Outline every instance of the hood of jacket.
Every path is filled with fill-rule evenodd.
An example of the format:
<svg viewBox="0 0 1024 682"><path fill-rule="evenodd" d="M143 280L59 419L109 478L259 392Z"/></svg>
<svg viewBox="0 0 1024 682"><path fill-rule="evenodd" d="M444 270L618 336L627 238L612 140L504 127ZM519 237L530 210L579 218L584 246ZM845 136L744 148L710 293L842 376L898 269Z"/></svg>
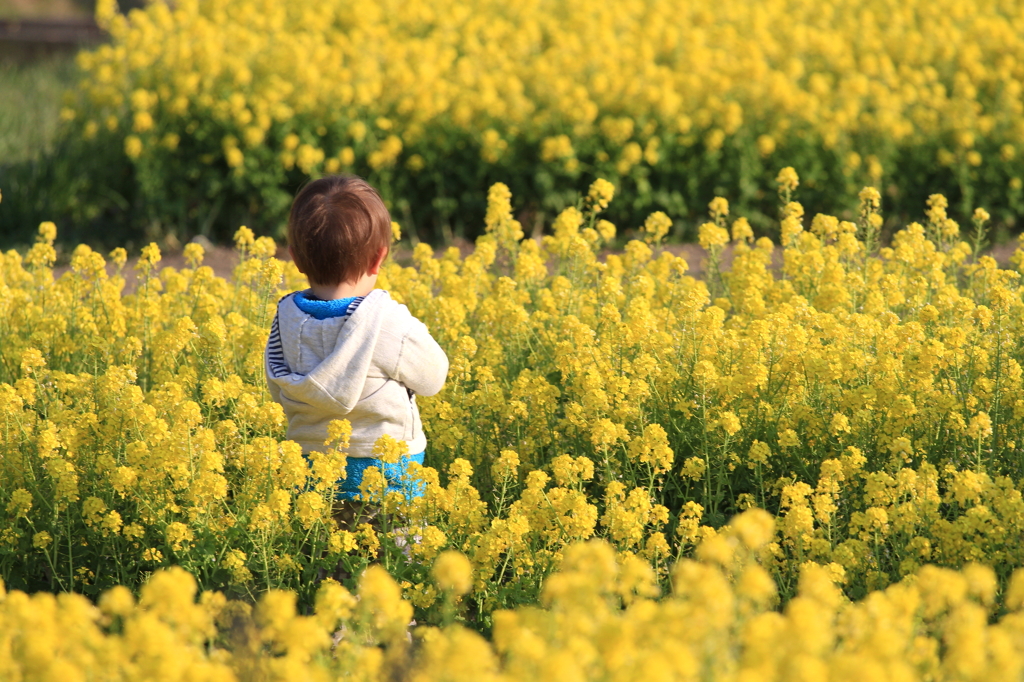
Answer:
<svg viewBox="0 0 1024 682"><path fill-rule="evenodd" d="M319 319L301 310L291 294L280 301L264 354L269 391L273 399L281 404L288 419L288 438L300 444L306 453L324 446L331 420L347 419L352 427L348 456L372 457L376 441L383 435L405 441L410 454L421 453L427 444L414 395L431 396L442 390L448 371L448 359L425 325L383 290L373 290L355 308L347 307L348 316Z"/></svg>
<svg viewBox="0 0 1024 682"><path fill-rule="evenodd" d="M281 301L278 308L278 322L282 349L289 372L268 378L292 397L329 413L349 413L362 396L367 378L372 370L381 332L389 318L394 318L398 306L384 290L375 290L368 294L350 316L318 320L299 309L291 295Z"/></svg>

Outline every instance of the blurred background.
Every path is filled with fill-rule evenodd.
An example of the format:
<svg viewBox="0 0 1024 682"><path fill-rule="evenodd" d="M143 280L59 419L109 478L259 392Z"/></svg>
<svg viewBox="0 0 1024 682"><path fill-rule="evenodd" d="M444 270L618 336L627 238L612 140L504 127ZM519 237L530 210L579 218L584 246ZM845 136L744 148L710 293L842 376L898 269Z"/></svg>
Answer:
<svg viewBox="0 0 1024 682"><path fill-rule="evenodd" d="M1016 2L980 2L969 12L952 0L931 3L743 1L714 3L629 0L598 7L574 0L540 0L520 5L449 0L359 3L337 0L309 6L266 0L210 0L147 4L74 0L0 0L0 248L26 248L42 219L57 222L60 243L137 249L152 240L173 251L197 236L225 245L241 223L280 240L290 197L309 178L332 172L355 172L378 186L410 241L443 244L469 240L482 231L488 186L499 180L511 186L516 216L537 235L598 176L613 181L618 195L606 214L625 239L653 211L664 211L674 220L670 241L691 242L713 196L728 198L735 214L748 217L757 234L778 238L776 172L793 165L802 177L797 196L807 210L854 218L859 188L871 184L882 190L887 232L923 216L929 195L942 192L965 233L975 206L984 206L994 217L989 242L1005 242L1019 232L1024 206L1019 154L1024 143L1024 11Z"/></svg>
<svg viewBox="0 0 1024 682"><path fill-rule="evenodd" d="M93 20L94 3L75 0L0 0L0 162L5 166L21 163L42 155L49 149L57 130L62 94L75 86L74 54L81 47L97 44L104 36Z"/></svg>
<svg viewBox="0 0 1024 682"><path fill-rule="evenodd" d="M92 49L110 37L95 24L95 0L0 0L0 177L3 181L0 187L8 200L8 205L0 209L0 247L20 245L27 231L18 221L28 216L31 221L51 210L46 200L51 190L46 184L57 179L53 171L60 163L57 140L62 104L76 88L79 73L75 64L75 55L80 49ZM143 5L135 0L125 0L120 6L126 11ZM80 233L87 240L90 229ZM13 191L20 194L12 199Z"/></svg>

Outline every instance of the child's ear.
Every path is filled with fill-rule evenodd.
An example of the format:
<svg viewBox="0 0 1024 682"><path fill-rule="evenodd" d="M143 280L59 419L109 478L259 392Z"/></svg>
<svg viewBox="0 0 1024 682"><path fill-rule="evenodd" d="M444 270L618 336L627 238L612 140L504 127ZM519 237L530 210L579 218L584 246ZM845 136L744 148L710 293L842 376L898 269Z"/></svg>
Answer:
<svg viewBox="0 0 1024 682"><path fill-rule="evenodd" d="M380 251L374 263L370 269L368 274L373 275L379 274L380 269L389 252L389 247L383 247Z"/></svg>
<svg viewBox="0 0 1024 682"><path fill-rule="evenodd" d="M291 245L288 245L288 251L289 257L295 264L300 273L305 274L302 269L295 260L294 252Z"/></svg>

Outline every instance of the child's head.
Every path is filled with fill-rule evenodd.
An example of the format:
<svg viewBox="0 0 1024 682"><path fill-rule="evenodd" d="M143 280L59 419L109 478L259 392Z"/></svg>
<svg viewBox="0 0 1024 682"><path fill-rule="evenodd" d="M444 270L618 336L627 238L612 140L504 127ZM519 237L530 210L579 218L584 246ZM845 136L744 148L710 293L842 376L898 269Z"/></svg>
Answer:
<svg viewBox="0 0 1024 682"><path fill-rule="evenodd" d="M289 244L295 263L311 282L320 285L336 285L345 282L355 282L374 268L389 248L392 236L390 215L377 191L363 179L355 176L328 176L311 182L300 191L292 204L287 231Z"/></svg>

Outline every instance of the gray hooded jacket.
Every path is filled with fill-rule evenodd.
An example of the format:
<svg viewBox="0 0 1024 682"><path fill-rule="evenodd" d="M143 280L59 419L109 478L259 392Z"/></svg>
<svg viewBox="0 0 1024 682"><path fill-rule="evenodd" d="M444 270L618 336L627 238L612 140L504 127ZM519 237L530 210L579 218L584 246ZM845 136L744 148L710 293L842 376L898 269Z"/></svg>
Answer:
<svg viewBox="0 0 1024 682"><path fill-rule="evenodd" d="M448 369L448 358L421 321L415 318L405 305L395 302L385 290L376 289L366 296L350 314L320 320L300 310L292 293L281 300L264 356L270 396L282 405L288 420L287 437L301 445L303 452L323 451L329 421L346 418L352 424L349 457L372 457L373 444L383 433L407 442L409 455L422 452L427 445L414 395L432 396L442 389Z"/></svg>

